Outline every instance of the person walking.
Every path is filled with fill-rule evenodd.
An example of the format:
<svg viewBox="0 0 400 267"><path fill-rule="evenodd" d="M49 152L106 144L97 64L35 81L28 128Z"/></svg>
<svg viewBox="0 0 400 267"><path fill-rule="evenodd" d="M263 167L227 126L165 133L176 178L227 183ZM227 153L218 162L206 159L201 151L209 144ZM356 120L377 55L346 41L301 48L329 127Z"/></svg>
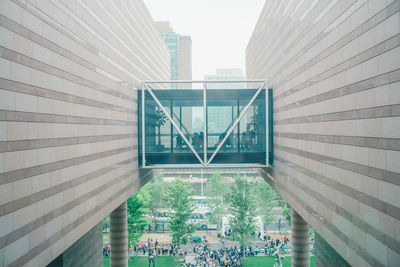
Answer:
<svg viewBox="0 0 400 267"><path fill-rule="evenodd" d="M155 256L156 256L153 248L149 248L148 253L148 257L149 265L147 266L151 267L151 263L153 263L153 267L155 267Z"/></svg>

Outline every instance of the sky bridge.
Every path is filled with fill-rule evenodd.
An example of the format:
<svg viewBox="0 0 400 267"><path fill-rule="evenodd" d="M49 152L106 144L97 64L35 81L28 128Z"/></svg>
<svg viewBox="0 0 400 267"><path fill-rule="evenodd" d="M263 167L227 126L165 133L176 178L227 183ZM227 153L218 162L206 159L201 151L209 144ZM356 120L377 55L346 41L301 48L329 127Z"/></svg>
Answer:
<svg viewBox="0 0 400 267"><path fill-rule="evenodd" d="M145 168L191 168L201 167L205 168L250 167L266 167L272 159L272 114L269 110L273 108L271 103L272 89L268 87L268 80L244 80L242 81L148 81L143 83L142 90L138 91L139 107L139 143L140 165ZM191 89L199 84L201 88ZM170 89L177 88L176 84L180 84L179 89Z"/></svg>

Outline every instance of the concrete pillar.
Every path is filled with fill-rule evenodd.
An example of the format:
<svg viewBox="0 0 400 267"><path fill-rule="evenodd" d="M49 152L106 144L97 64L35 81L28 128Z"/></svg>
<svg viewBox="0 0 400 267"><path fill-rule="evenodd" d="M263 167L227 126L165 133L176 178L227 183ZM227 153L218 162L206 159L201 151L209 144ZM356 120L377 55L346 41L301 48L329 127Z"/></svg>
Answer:
<svg viewBox="0 0 400 267"><path fill-rule="evenodd" d="M310 267L310 259L309 236L309 226L305 220L292 208L291 215L291 235L292 255L291 266L296 267L304 266Z"/></svg>
<svg viewBox="0 0 400 267"><path fill-rule="evenodd" d="M128 267L128 244L127 221L127 204L128 203L124 202L110 214L110 238L111 254L111 258L110 263L111 267Z"/></svg>

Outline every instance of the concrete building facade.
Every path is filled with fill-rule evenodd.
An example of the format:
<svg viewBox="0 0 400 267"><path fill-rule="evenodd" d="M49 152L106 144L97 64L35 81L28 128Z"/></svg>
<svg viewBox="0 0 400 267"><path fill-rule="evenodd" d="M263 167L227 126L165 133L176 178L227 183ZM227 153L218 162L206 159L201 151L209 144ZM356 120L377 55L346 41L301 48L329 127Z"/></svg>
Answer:
<svg viewBox="0 0 400 267"><path fill-rule="evenodd" d="M274 165L261 171L263 176L306 222L313 226L318 233L316 266L337 266L349 264L353 266L400 266L400 48L400 1L352 0L340 1L308 0L304 1L296 0L279 1L267 0L246 49L246 71L248 79L268 78L273 88ZM342 259L331 259L320 255L336 256L331 253L317 251L333 248Z"/></svg>
<svg viewBox="0 0 400 267"><path fill-rule="evenodd" d="M0 266L45 266L51 262L57 266L102 266L101 250L95 249L101 242L98 234L101 220L119 206L143 184L149 179L150 175L139 174L137 155L138 140L137 133L137 90L142 80L169 79L170 71L170 58L168 49L158 32L149 13L141 0L101 1L35 1L5 0L0 2Z"/></svg>

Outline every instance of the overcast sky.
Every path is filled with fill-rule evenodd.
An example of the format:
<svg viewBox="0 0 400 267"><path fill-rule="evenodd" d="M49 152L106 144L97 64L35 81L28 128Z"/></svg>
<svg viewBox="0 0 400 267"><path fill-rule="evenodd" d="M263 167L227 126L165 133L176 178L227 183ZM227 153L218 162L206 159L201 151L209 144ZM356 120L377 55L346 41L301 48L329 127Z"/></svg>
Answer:
<svg viewBox="0 0 400 267"><path fill-rule="evenodd" d="M190 35L192 38L192 49L193 79L198 79L202 80L206 74L214 74L216 68L241 68L245 73L245 50L259 15L260 15L265 0L144 0L144 1L154 20L169 20L176 33L183 35Z"/></svg>

